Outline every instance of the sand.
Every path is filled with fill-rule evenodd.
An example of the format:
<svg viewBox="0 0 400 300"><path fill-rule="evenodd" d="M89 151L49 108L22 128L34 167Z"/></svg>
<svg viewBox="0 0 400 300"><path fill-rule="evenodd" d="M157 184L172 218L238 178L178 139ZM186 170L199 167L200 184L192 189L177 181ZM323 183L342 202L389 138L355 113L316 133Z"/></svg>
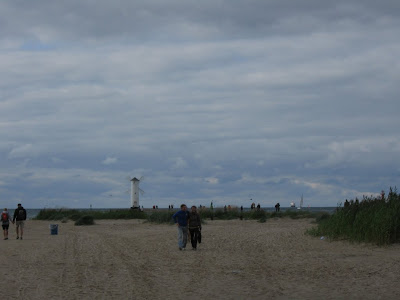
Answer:
<svg viewBox="0 0 400 300"><path fill-rule="evenodd" d="M400 244L382 248L370 245L351 244L346 241L330 241L304 235L305 230L313 225L310 220L272 219L263 224L253 221L208 221L203 227L203 241L197 251L192 251L189 244L187 251L179 251L177 244L177 231L175 226L150 224L139 220L97 221L95 226L74 226L73 222L59 223L59 235L50 235L49 222L30 220L26 222L24 240L17 240L13 225L10 229L10 240L0 240L1 250L0 256L2 299L400 299Z"/></svg>

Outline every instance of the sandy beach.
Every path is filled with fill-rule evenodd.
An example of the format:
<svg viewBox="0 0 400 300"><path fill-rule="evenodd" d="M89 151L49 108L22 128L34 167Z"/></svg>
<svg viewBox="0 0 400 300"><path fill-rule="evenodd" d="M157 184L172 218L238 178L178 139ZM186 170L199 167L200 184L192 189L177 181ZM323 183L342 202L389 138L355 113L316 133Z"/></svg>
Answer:
<svg viewBox="0 0 400 300"><path fill-rule="evenodd" d="M208 221L203 227L203 241L197 251L192 251L189 244L187 251L179 251L177 244L177 231L175 226L150 224L139 220L100 220L93 226L74 226L73 222L59 223L59 235L50 235L49 224L56 222L27 221L23 240L16 240L15 227L10 226L10 240L1 240L1 269L2 295L4 299L400 299L400 245L379 248L371 245L350 244L346 241L330 241L304 235L305 230L313 225L310 220L271 219L264 223L253 221Z"/></svg>

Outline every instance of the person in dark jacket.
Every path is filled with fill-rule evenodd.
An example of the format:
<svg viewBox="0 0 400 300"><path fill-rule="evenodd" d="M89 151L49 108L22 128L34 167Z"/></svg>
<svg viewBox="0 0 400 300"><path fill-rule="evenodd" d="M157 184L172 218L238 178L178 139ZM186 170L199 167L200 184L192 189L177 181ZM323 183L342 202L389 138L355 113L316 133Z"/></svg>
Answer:
<svg viewBox="0 0 400 300"><path fill-rule="evenodd" d="M187 242L188 229L187 225L188 217L187 206L184 204L181 205L181 210L175 213L172 217L178 228L178 242L179 250L185 250Z"/></svg>
<svg viewBox="0 0 400 300"><path fill-rule="evenodd" d="M200 215L198 214L196 206L192 206L188 218L188 223L191 240L192 248L193 250L197 250L197 242L201 243L201 222Z"/></svg>
<svg viewBox="0 0 400 300"><path fill-rule="evenodd" d="M23 239L23 233L24 225L26 218L26 211L19 202L17 209L14 212L13 219L13 223L16 222L16 228L17 238L15 239Z"/></svg>

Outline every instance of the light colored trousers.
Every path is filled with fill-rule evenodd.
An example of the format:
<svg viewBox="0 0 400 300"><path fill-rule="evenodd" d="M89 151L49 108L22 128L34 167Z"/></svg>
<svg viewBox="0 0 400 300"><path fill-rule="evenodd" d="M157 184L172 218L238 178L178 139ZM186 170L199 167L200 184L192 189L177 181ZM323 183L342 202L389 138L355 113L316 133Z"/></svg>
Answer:
<svg viewBox="0 0 400 300"><path fill-rule="evenodd" d="M178 226L178 246L181 248L185 248L187 243L188 229L188 227L184 226Z"/></svg>

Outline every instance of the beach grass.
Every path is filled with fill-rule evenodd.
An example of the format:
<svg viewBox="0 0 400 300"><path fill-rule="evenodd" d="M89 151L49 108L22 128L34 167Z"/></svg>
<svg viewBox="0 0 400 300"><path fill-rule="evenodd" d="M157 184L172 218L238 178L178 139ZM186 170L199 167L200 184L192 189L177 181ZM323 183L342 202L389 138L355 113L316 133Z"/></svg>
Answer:
<svg viewBox="0 0 400 300"><path fill-rule="evenodd" d="M144 212L137 210L130 209L108 210L101 211L93 210L63 209L42 209L34 219L39 220L70 220L77 221L85 215L93 217L94 220L107 219L142 219L154 223L173 223L172 216L177 210L149 210ZM268 212L262 209L241 212L238 208L234 207L230 209L219 208L211 209L202 207L204 208L199 209L199 213L202 220L231 220L235 219L248 220L259 220L260 222L264 222L270 218L282 218L289 217L293 219L306 218L317 218L320 213L315 213L304 210L288 210L284 212Z"/></svg>
<svg viewBox="0 0 400 300"><path fill-rule="evenodd" d="M340 206L336 209L335 213L329 216L323 216L317 220L318 226L307 231L314 236L325 236L334 239L347 239L354 242L361 242L372 243L378 245L386 245L398 242L400 241L400 197L396 189L390 188L390 192L386 198L383 193L378 197L364 197L360 202L357 198L348 202L344 206Z"/></svg>
<svg viewBox="0 0 400 300"><path fill-rule="evenodd" d="M173 214L177 211L167 210L169 211L156 210L150 213L147 213L147 219L149 222L156 223L160 223L158 224L165 223L169 223L173 224L173 220L172 218Z"/></svg>
<svg viewBox="0 0 400 300"><path fill-rule="evenodd" d="M147 214L138 210L129 209L121 210L107 210L103 211L89 210L65 209L42 209L34 219L39 220L58 220L69 219L75 221L81 218L85 215L93 217L93 219L147 219Z"/></svg>
<svg viewBox="0 0 400 300"><path fill-rule="evenodd" d="M75 221L75 225L77 226L88 225L93 225L95 224L93 216L87 215L85 215L79 218L79 219Z"/></svg>

